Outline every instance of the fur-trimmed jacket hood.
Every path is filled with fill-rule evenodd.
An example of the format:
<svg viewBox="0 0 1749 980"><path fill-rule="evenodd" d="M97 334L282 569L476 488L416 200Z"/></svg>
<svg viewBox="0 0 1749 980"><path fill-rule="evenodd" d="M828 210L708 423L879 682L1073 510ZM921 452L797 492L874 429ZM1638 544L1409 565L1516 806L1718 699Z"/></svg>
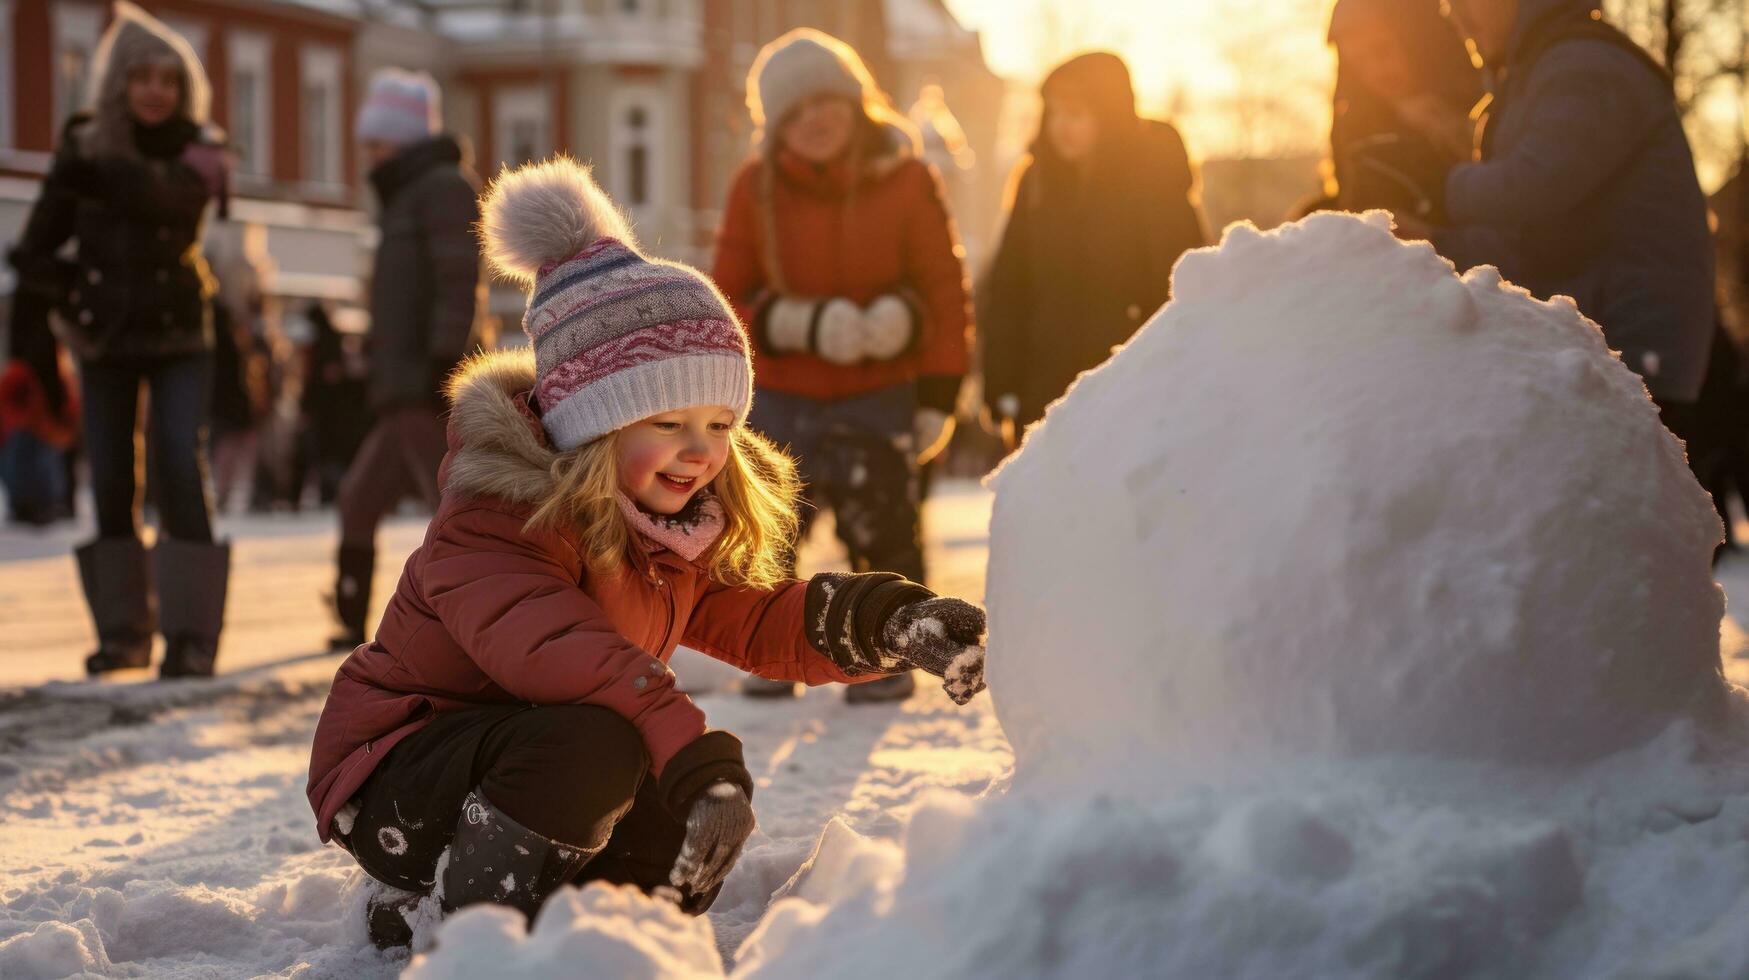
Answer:
<svg viewBox="0 0 1749 980"><path fill-rule="evenodd" d="M450 449L439 484L446 492L465 497L490 497L535 509L553 497L557 485L551 467L559 454L546 436L529 397L537 379L533 350L514 348L478 354L463 362L445 384L445 396L450 405L449 435Z"/></svg>

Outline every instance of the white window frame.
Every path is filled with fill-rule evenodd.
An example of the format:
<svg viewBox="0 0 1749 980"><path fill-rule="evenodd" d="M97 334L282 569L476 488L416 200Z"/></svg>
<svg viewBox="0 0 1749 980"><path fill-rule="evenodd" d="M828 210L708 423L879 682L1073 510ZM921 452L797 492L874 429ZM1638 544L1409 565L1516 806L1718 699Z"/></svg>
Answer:
<svg viewBox="0 0 1749 980"><path fill-rule="evenodd" d="M0 87L5 89L4 96L0 98L0 149L13 149L17 144L15 129L13 84L15 77L14 55L15 19L15 9L14 0L0 0L0 37Z"/></svg>
<svg viewBox="0 0 1749 980"><path fill-rule="evenodd" d="M513 167L526 161L510 158L512 125L521 122L533 122L539 126L539 135L530 159L539 160L551 155L554 149L555 131L552 107L551 86L544 84L535 84L495 89L492 94L493 116L492 150L498 164Z"/></svg>
<svg viewBox="0 0 1749 980"><path fill-rule="evenodd" d="M644 218L654 214L666 205L666 157L665 136L667 120L661 91L648 87L621 88L610 100L608 176L611 195L638 218ZM626 157L639 138L628 120L631 112L641 110L645 117L641 138L646 151L646 182L649 193L645 201L635 204L632 197L632 180Z"/></svg>
<svg viewBox="0 0 1749 980"><path fill-rule="evenodd" d="M225 81L230 98L229 105L230 118L225 121L233 138L240 138L236 124L240 94L234 80L241 74L246 72L256 77L253 105L255 125L251 134L251 145L241 147L243 160L239 165L239 177L267 180L273 176L272 105L272 41L267 35L244 31L234 31L227 35L228 63L228 76Z"/></svg>
<svg viewBox="0 0 1749 980"><path fill-rule="evenodd" d="M89 91L92 59L104 25L104 9L100 5L66 1L54 3L52 10L51 31L53 106L58 115L53 124L59 127L71 113L65 111L68 107L79 108L85 104ZM80 77L69 84L76 86L76 91L68 92L65 87L69 82L62 77L60 62L64 52L70 49L83 50L84 62Z"/></svg>
<svg viewBox="0 0 1749 980"><path fill-rule="evenodd" d="M324 118L319 122L325 133L325 158L317 162L312 155L310 135L307 131L302 132L301 168L304 182L318 189L332 189L344 186L344 138L342 116L342 56L338 49L329 45L308 45L300 48L300 106L306 105L305 95L314 86L327 91ZM307 115L300 111L299 126L303 126L309 121ZM317 173L313 163L319 163L321 170Z"/></svg>

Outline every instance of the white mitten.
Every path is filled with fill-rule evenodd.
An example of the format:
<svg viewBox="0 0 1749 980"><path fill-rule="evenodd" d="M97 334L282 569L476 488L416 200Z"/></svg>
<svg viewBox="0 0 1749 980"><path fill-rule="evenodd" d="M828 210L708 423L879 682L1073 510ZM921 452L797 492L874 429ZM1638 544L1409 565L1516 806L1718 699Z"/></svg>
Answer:
<svg viewBox="0 0 1749 980"><path fill-rule="evenodd" d="M874 360L890 360L897 357L910 347L916 332L916 321L910 306L896 294L885 294L876 299L864 312L864 328L865 332L864 351L867 357Z"/></svg>
<svg viewBox="0 0 1749 980"><path fill-rule="evenodd" d="M835 298L826 302L819 312L815 335L815 352L824 360L837 365L853 365L864 359L865 353L864 313L856 304L845 298Z"/></svg>
<svg viewBox="0 0 1749 980"><path fill-rule="evenodd" d="M808 351L809 331L816 305L816 301L781 297L773 303L766 313L765 322L765 340L770 353L776 354L803 353Z"/></svg>

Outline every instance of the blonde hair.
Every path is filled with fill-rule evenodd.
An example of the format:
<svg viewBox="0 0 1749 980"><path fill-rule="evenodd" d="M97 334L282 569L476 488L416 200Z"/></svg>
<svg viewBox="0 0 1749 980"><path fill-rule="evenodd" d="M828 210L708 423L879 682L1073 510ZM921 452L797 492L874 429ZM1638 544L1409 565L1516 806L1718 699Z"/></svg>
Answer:
<svg viewBox="0 0 1749 980"><path fill-rule="evenodd" d="M789 554L797 529L796 507L801 491L794 461L764 437L743 426L731 430L727 462L707 490L714 493L722 508L724 526L717 540L700 560L708 576L719 583L735 587L772 588L790 578ZM525 523L526 531L570 524L578 528L584 557L591 574L617 575L625 568L633 543L633 532L619 506L618 432L556 456L551 468L556 490Z"/></svg>

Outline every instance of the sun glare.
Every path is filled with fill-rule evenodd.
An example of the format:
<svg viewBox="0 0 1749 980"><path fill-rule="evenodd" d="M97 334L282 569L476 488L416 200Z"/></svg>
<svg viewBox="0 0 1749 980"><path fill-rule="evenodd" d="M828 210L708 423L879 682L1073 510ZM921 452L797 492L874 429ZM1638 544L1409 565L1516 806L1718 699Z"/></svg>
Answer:
<svg viewBox="0 0 1749 980"><path fill-rule="evenodd" d="M1053 65L1078 52L1102 47L1122 55L1130 66L1142 112L1176 119L1194 149L1211 156L1280 155L1314 151L1327 135L1332 57L1324 43L1324 24L1330 0L1104 0L1092 4L1069 0L946 0L961 22L981 33L987 58L995 71L1024 84L1034 84Z"/></svg>

